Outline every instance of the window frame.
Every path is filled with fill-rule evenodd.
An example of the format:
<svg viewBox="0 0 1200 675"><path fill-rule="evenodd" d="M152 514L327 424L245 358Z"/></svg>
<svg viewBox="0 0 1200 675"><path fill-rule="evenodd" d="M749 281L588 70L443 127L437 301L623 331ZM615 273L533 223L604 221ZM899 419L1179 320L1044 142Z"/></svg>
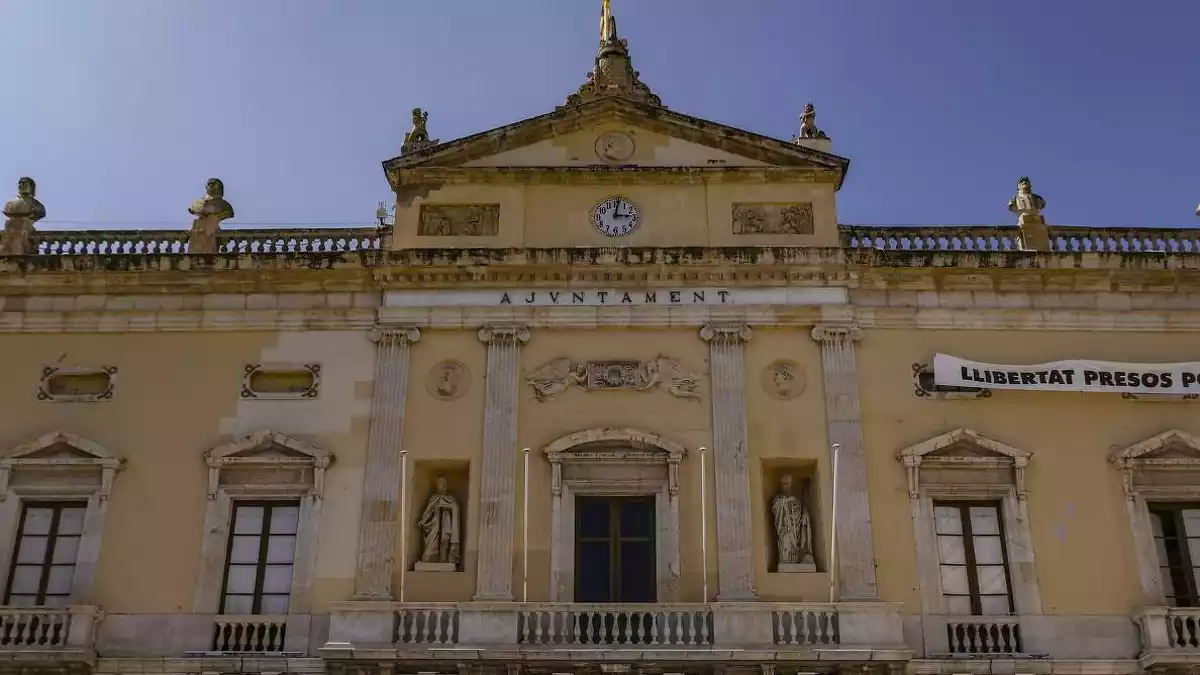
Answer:
<svg viewBox="0 0 1200 675"><path fill-rule="evenodd" d="M974 535L970 516L970 508L989 507L994 509L996 513L1003 568L1005 577L1006 595L1008 602L1008 615L1015 614L1012 580L1003 511L1003 503L998 500L956 500L934 499L932 504L935 511L939 507L950 507L958 509L961 527L960 536L963 542L965 562L961 565L966 568L968 585L968 598L971 605L972 616L993 616L982 611L982 595L979 590L978 565L976 558ZM948 564L941 561L939 551L939 580L941 567ZM935 537L944 536L937 533L935 519ZM943 587L943 603L945 596Z"/></svg>
<svg viewBox="0 0 1200 675"><path fill-rule="evenodd" d="M1142 606L1167 606L1166 590L1162 586L1159 559L1154 539L1149 505L1200 504L1200 438L1178 429L1171 429L1114 452L1110 455L1110 462L1122 473L1122 486L1126 499L1126 510L1134 546L1143 597ZM1158 480L1164 473L1172 477L1166 480Z"/></svg>
<svg viewBox="0 0 1200 675"><path fill-rule="evenodd" d="M270 538L275 534L271 531L271 515L274 508L293 507L299 511L301 504L299 500L235 500L232 505L231 516L231 526L228 538L218 614L226 614L226 603L229 595L228 588L230 572L233 567L244 567L250 564L232 562L232 555L235 538L240 535L235 532L232 525L236 524L239 508L263 508L262 530L253 536L258 538L258 552L256 561L253 565L255 569L255 586L251 596L252 609L248 614L261 615L264 596L280 596L284 593L268 593L263 590L267 568L273 566L282 566L282 563L268 563ZM294 538L291 559L287 566L291 568L294 577L296 562L296 544L299 537L299 515L297 515L296 533L288 533ZM290 586L287 595L290 609L291 601L291 591ZM239 593L234 595L247 595Z"/></svg>
<svg viewBox="0 0 1200 675"><path fill-rule="evenodd" d="M268 502L298 502L299 510L287 615L308 614L311 608L311 593L315 570L317 546L317 530L322 507L325 473L333 458L330 453L297 439L272 431L261 431L208 450L204 456L209 470L208 503L206 510L197 583L193 599L193 612L199 614L220 614L223 607L226 568L231 540L235 503Z"/></svg>
<svg viewBox="0 0 1200 675"><path fill-rule="evenodd" d="M942 584L934 515L934 502L999 502L1003 548L1005 552L1013 610L1009 616L1037 615L1042 613L1034 552L1026 505L1025 472L1033 453L1002 443L971 429L959 428L900 450L896 455L906 469L912 521L914 526L918 575L923 614L927 617L960 616L948 614ZM930 625L927 635L938 634L943 628ZM1004 480L996 480L1000 471L1004 476Z"/></svg>
<svg viewBox="0 0 1200 675"><path fill-rule="evenodd" d="M67 501L29 500L22 502L16 535L13 540L11 559L3 599L3 606L12 606L13 585L18 567L25 566L36 566L40 571L38 587L34 595L36 600L33 606L44 607L48 593L49 577L54 567L70 566L74 577L75 559L68 563L54 563L53 559L59 540L65 537L72 537L82 541L83 534L81 525L79 534L69 535L59 535L63 511L68 508L83 510L86 518L87 501L72 500ZM52 509L53 514L49 529L45 535L28 535L45 537L47 544L40 563L21 563L19 554L24 538L28 512L31 508ZM52 594L56 596L67 595L69 605L71 592L64 594ZM27 592L18 595L27 596ZM78 542L75 549L78 553Z"/></svg>
<svg viewBox="0 0 1200 675"><path fill-rule="evenodd" d="M22 512L25 504L37 502L86 502L83 526L77 551L71 586L70 607L91 604L94 581L107 514L108 504L116 474L123 465L123 460L114 456L101 445L71 433L59 430L51 432L0 454L0 543L0 587L9 588ZM49 456L57 447L70 450L65 455Z"/></svg>
<svg viewBox="0 0 1200 675"><path fill-rule="evenodd" d="M1182 564L1179 566L1188 572L1185 578L1187 604L1178 604L1172 605L1169 601L1171 597L1179 598L1175 588L1171 588L1172 594L1168 596L1166 587L1163 588L1164 600L1168 606L1195 608L1200 607L1200 585L1196 578L1196 562L1192 558L1188 540L1192 538L1200 539L1200 532L1194 537L1189 536L1183 514L1184 510L1200 510L1200 503L1190 502L1151 501L1147 503L1147 509L1152 521L1156 513L1170 513L1174 525L1178 533L1175 538ZM1161 575L1162 567L1171 568L1159 557L1158 566ZM1153 534L1153 529L1151 534L1154 539L1160 538ZM1157 544L1155 548L1157 556Z"/></svg>

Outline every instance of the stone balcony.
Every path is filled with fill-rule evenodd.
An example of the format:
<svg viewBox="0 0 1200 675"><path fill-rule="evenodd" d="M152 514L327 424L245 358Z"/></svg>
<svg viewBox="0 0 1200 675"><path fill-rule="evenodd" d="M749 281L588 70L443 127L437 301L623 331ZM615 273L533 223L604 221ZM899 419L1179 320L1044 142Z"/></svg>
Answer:
<svg viewBox="0 0 1200 675"><path fill-rule="evenodd" d="M332 606L328 641L320 652L328 661L398 660L431 662L498 661L553 663L583 659L612 661L649 660L668 662L729 660L812 662L907 661L912 654L904 643L898 604L877 602L824 604L755 602L741 603L594 604L560 603L430 603L348 602Z"/></svg>
<svg viewBox="0 0 1200 675"><path fill-rule="evenodd" d="M1158 667L1179 667L1200 665L1200 608L1148 607L1133 615L1133 619L1139 628L1141 647L1139 662L1147 670Z"/></svg>
<svg viewBox="0 0 1200 675"><path fill-rule="evenodd" d="M0 606L0 671L16 671L37 670L42 667L58 671L87 672L94 666L96 657L95 640L98 609L92 606L76 606L61 608Z"/></svg>

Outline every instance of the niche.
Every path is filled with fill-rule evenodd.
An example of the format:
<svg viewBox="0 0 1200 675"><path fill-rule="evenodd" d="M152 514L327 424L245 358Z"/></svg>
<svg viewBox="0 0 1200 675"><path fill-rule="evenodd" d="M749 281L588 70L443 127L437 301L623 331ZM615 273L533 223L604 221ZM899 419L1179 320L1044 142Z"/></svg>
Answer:
<svg viewBox="0 0 1200 675"><path fill-rule="evenodd" d="M464 569L465 545L468 540L466 529L470 473L469 462L462 460L430 460L414 462L410 468L411 474L408 516L406 526L408 530L407 564L414 572L458 572Z"/></svg>
<svg viewBox="0 0 1200 675"><path fill-rule="evenodd" d="M321 368L320 364L250 364L245 366L241 396L245 399L286 400L303 400L316 398L319 390Z"/></svg>
<svg viewBox="0 0 1200 675"><path fill-rule="evenodd" d="M118 368L109 366L82 366L68 367L48 366L43 369L37 396L38 400L62 402L91 402L112 400Z"/></svg>
<svg viewBox="0 0 1200 675"><path fill-rule="evenodd" d="M762 467L763 503L768 564L768 571L778 573L809 573L818 571L818 562L821 558L820 543L821 530L817 516L821 501L816 474L816 462L812 460L765 460Z"/></svg>

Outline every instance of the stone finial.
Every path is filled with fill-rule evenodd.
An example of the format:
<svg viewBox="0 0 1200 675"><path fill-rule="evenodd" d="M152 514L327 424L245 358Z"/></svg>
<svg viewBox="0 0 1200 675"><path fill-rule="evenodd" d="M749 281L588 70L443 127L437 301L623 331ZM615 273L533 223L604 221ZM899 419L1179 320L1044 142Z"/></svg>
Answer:
<svg viewBox="0 0 1200 675"><path fill-rule="evenodd" d="M197 254L212 254L217 252L216 235L220 228L221 221L234 217L235 213L231 204L224 199L224 183L218 178L211 178L206 183L205 196L194 201L188 210L195 217L189 236L187 252Z"/></svg>
<svg viewBox="0 0 1200 675"><path fill-rule="evenodd" d="M793 138L793 142L799 144L801 140L808 139L828 139L827 134L818 128L815 123L816 114L814 105L811 103L807 103L801 116L800 115L801 124L799 134Z"/></svg>
<svg viewBox="0 0 1200 675"><path fill-rule="evenodd" d="M405 135L400 154L405 155L423 150L438 144L438 140L430 138L427 129L427 124L429 112L416 107L412 111L412 129Z"/></svg>
<svg viewBox="0 0 1200 675"><path fill-rule="evenodd" d="M612 13L609 0L603 0L600 34L600 45L593 70L587 75L587 81L576 92L567 97L565 106L573 106L604 97L619 97L657 107L664 107L660 98L640 80L640 73L633 68L627 41L619 37L616 18Z"/></svg>
<svg viewBox="0 0 1200 675"><path fill-rule="evenodd" d="M35 198L36 184L31 177L21 177L17 184L17 196L4 204L3 211L5 222L3 233L0 237L0 255L23 255L31 253L30 237L34 231L33 224L46 216L45 207Z"/></svg>

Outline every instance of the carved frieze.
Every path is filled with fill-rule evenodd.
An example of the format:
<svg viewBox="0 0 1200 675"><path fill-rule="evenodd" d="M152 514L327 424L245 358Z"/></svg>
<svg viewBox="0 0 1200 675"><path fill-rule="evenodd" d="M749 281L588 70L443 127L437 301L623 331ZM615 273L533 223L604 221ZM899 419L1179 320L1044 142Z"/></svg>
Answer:
<svg viewBox="0 0 1200 675"><path fill-rule="evenodd" d="M585 362L576 362L567 357L557 358L527 373L526 381L539 401L546 401L576 386L585 390L623 390L646 391L661 388L677 398L698 399L698 377L683 367L677 359L661 355L653 359L645 361L629 360L612 360Z"/></svg>
<svg viewBox="0 0 1200 675"><path fill-rule="evenodd" d="M422 204L420 210L418 236L494 236L498 234L499 222L499 204Z"/></svg>
<svg viewBox="0 0 1200 675"><path fill-rule="evenodd" d="M814 233L814 225L813 208L811 203L735 203L732 208L733 234L763 234L782 235L791 234L808 235Z"/></svg>

